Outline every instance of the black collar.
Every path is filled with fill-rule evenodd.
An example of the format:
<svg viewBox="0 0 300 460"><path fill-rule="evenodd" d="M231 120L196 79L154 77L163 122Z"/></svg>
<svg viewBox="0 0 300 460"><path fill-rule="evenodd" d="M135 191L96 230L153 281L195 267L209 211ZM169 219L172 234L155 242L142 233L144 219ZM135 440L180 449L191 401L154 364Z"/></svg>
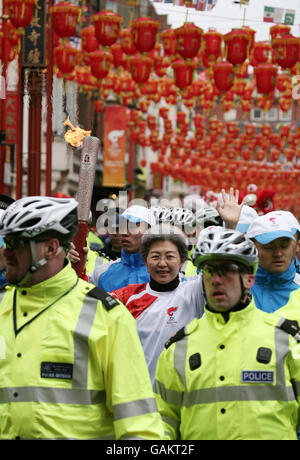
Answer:
<svg viewBox="0 0 300 460"><path fill-rule="evenodd" d="M171 291L175 289L176 289L180 282L179 277L179 275L177 275L173 280L168 283L165 284L159 283L155 281L151 278L149 284L151 289L155 290L153 291L164 292Z"/></svg>

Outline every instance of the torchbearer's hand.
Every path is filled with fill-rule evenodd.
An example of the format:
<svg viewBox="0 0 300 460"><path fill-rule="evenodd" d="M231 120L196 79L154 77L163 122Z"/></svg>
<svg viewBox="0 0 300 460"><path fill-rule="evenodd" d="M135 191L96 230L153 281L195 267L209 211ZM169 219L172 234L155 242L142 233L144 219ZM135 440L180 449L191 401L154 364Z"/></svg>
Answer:
<svg viewBox="0 0 300 460"><path fill-rule="evenodd" d="M80 254L76 251L75 246L71 241L71 248L68 253L67 257L68 257L72 264L78 263L80 259L79 255ZM85 247L84 246L83 251L85 254L85 263L86 261L86 257L89 249L87 248L89 247Z"/></svg>
<svg viewBox="0 0 300 460"><path fill-rule="evenodd" d="M239 189L234 192L234 188L230 188L229 196L222 188L222 199L219 198L216 208L219 214L223 220L225 224L225 228L231 229L235 229L238 223L240 216L241 210L243 206L243 202L240 204L238 204L239 196Z"/></svg>

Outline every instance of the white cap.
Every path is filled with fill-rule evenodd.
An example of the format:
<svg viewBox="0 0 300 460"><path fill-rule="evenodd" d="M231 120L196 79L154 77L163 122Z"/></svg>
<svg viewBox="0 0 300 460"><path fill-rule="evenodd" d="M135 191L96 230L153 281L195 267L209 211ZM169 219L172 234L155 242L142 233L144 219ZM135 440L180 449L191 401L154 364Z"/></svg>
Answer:
<svg viewBox="0 0 300 460"><path fill-rule="evenodd" d="M258 216L258 214L255 210L255 209L247 205L243 205L238 223L236 227L236 230L246 234L250 225Z"/></svg>
<svg viewBox="0 0 300 460"><path fill-rule="evenodd" d="M253 238L262 244L267 244L276 239L284 237L289 238L295 240L294 235L293 227L291 227L286 215L286 211L273 211L262 216L259 216L253 221L248 230L247 235L249 238Z"/></svg>
<svg viewBox="0 0 300 460"><path fill-rule="evenodd" d="M286 224L290 226L294 235L296 233L296 231L300 231L300 225L296 217L289 211L277 210L279 211L273 211L268 213L269 216L275 215L278 213L282 214L284 217Z"/></svg>
<svg viewBox="0 0 300 460"><path fill-rule="evenodd" d="M121 215L123 217L127 219L128 221L137 223L143 221L147 223L147 224L151 226L156 224L156 220L152 210L143 206L137 205L133 205L126 209Z"/></svg>

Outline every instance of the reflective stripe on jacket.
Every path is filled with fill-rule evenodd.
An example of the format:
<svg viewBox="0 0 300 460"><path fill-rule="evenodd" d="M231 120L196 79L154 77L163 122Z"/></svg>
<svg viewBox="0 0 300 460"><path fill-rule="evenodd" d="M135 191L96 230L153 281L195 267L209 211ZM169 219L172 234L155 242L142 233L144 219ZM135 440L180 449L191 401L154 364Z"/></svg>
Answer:
<svg viewBox="0 0 300 460"><path fill-rule="evenodd" d="M9 288L1 303L0 320L0 438L53 439L160 439L162 435L161 419L157 411L146 363L136 330L135 321L125 307L120 304L108 309L101 301L86 294L95 287L78 278L69 263L58 274L44 282L29 288ZM15 305L16 327L14 330L13 311Z"/></svg>
<svg viewBox="0 0 300 460"><path fill-rule="evenodd" d="M300 289L297 289L291 293L288 301L286 305L276 311L276 314L282 317L293 320L296 320L300 326Z"/></svg>
<svg viewBox="0 0 300 460"><path fill-rule="evenodd" d="M221 314L211 312L207 310L200 320L194 319L185 329L185 336L163 351L158 361L154 390L156 394L158 406L170 439L196 440L229 439L297 439L297 431L299 408L295 391L300 389L300 347L290 335L275 326L278 322L278 317L259 311L252 302L246 309L230 313L227 323Z"/></svg>

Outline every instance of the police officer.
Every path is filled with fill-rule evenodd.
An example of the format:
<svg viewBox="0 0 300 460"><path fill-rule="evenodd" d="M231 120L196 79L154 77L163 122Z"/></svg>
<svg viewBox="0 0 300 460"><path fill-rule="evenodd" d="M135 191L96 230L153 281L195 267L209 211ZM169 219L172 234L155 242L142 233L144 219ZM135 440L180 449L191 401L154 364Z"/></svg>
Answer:
<svg viewBox="0 0 300 460"><path fill-rule="evenodd" d="M250 294L258 261L256 246L245 235L236 231L217 227L204 230L198 240L194 255L195 264L201 268L206 299L205 314L199 319L195 319L168 341L159 359L154 386L158 405L169 438L189 440L236 439L244 440L255 439L297 439L298 412L297 391L300 387L300 346L293 337L298 331L298 327L292 322L261 311L255 307Z"/></svg>
<svg viewBox="0 0 300 460"><path fill-rule="evenodd" d="M77 230L77 202L73 199L61 199L50 197L27 197L19 200L9 206L0 222L0 235L4 237L8 288L1 301L0 318L0 438L51 439L160 439L162 435L161 419L157 411L146 363L136 330L135 321L124 306L100 289L78 278L66 256L72 238Z"/></svg>

